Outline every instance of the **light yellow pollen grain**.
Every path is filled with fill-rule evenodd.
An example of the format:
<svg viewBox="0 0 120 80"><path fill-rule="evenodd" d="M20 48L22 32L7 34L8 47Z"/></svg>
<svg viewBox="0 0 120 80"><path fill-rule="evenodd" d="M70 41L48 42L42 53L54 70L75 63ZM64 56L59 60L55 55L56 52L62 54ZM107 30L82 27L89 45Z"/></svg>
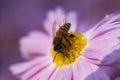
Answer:
<svg viewBox="0 0 120 80"><path fill-rule="evenodd" d="M55 65L56 64L58 66L63 66L71 64L76 61L77 58L81 56L81 53L84 48L86 44L86 40L83 34L82 34L75 32L69 32L65 37L68 39L71 45L71 47L66 40L62 40L64 41L62 43L66 45L66 47L63 52L64 53L57 52L53 49L54 47L54 45L52 46L51 51L52 55L51 53L53 60L55 57L55 60L53 61ZM70 37L70 35L73 35L73 37Z"/></svg>

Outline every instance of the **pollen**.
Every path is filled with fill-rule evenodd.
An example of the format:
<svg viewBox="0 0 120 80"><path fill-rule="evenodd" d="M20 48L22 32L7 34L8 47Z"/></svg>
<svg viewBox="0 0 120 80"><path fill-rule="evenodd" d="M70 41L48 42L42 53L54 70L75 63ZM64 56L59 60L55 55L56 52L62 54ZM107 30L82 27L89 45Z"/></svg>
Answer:
<svg viewBox="0 0 120 80"><path fill-rule="evenodd" d="M65 35L65 39L62 40L62 45L63 43L64 47L62 51L62 52L55 51L54 48L54 44L52 45L51 52L52 57L53 61L53 63L57 66L64 66L72 64L74 62L80 57L83 50L84 49L87 42L85 36L82 34L75 32L70 32Z"/></svg>

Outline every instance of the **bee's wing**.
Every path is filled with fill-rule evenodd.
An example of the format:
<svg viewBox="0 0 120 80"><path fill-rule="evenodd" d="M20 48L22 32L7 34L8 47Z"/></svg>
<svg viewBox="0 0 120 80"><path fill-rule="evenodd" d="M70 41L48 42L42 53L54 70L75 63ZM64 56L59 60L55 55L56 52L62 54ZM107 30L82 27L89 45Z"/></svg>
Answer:
<svg viewBox="0 0 120 80"><path fill-rule="evenodd" d="M53 38L55 36L58 29L60 28L61 24L58 24L56 20L53 22L53 26L52 28L53 36L52 34ZM66 23L67 21L66 17L63 17L62 24Z"/></svg>
<svg viewBox="0 0 120 80"><path fill-rule="evenodd" d="M56 19L53 23L53 27L52 28L53 36L52 34L53 38L55 36L58 29L57 26L57 22Z"/></svg>
<svg viewBox="0 0 120 80"><path fill-rule="evenodd" d="M67 20L65 16L63 16L61 20L61 22L60 20L58 24L59 26L59 27L64 24L67 23Z"/></svg>
<svg viewBox="0 0 120 80"><path fill-rule="evenodd" d="M67 21L67 20L65 16L63 18L63 24L68 22Z"/></svg>

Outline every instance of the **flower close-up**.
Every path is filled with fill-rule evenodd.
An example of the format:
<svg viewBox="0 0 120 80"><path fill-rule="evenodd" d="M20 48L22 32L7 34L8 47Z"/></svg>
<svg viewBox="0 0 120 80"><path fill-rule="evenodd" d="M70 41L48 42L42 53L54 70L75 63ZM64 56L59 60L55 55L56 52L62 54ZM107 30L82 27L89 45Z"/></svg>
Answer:
<svg viewBox="0 0 120 80"><path fill-rule="evenodd" d="M32 31L26 36L20 39L20 49L22 56L28 61L24 62L15 64L10 66L10 68L9 68L13 74L17 77L22 80L111 80L111 77L109 73L113 73L113 75L115 71L111 70L110 72L106 72L102 67L103 65L107 67L111 67L112 64L117 60L116 56L110 57L108 56L112 55L114 51L119 49L120 47L120 14L116 13L117 14L112 14L105 16L106 17L89 30L85 32L81 33L78 27L80 27L77 20L77 15L76 13L72 11L68 13L65 13L62 8L58 8L54 11L49 11L47 15L47 19L45 20L43 24L45 32L40 31L36 30Z"/></svg>

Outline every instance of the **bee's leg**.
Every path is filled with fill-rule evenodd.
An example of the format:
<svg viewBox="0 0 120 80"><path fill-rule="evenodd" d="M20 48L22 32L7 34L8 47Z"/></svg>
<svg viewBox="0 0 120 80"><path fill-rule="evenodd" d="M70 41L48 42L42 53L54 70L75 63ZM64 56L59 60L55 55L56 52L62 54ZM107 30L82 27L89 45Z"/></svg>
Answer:
<svg viewBox="0 0 120 80"><path fill-rule="evenodd" d="M64 53L68 53L65 51L61 54L64 55L67 59L68 57L68 59L71 63L71 59L70 61L69 56L68 56Z"/></svg>
<svg viewBox="0 0 120 80"><path fill-rule="evenodd" d="M68 56L67 55L63 53L63 55L67 58L68 58L69 61L71 62Z"/></svg>
<svg viewBox="0 0 120 80"><path fill-rule="evenodd" d="M64 56L68 58L70 57L66 56L67 55L63 53Z"/></svg>
<svg viewBox="0 0 120 80"><path fill-rule="evenodd" d="M61 44L65 47L63 48L66 48L65 44Z"/></svg>
<svg viewBox="0 0 120 80"><path fill-rule="evenodd" d="M64 39L68 42L69 46L71 46L71 44L69 40L63 35Z"/></svg>
<svg viewBox="0 0 120 80"><path fill-rule="evenodd" d="M56 53L53 59L53 63L55 59L58 53Z"/></svg>

